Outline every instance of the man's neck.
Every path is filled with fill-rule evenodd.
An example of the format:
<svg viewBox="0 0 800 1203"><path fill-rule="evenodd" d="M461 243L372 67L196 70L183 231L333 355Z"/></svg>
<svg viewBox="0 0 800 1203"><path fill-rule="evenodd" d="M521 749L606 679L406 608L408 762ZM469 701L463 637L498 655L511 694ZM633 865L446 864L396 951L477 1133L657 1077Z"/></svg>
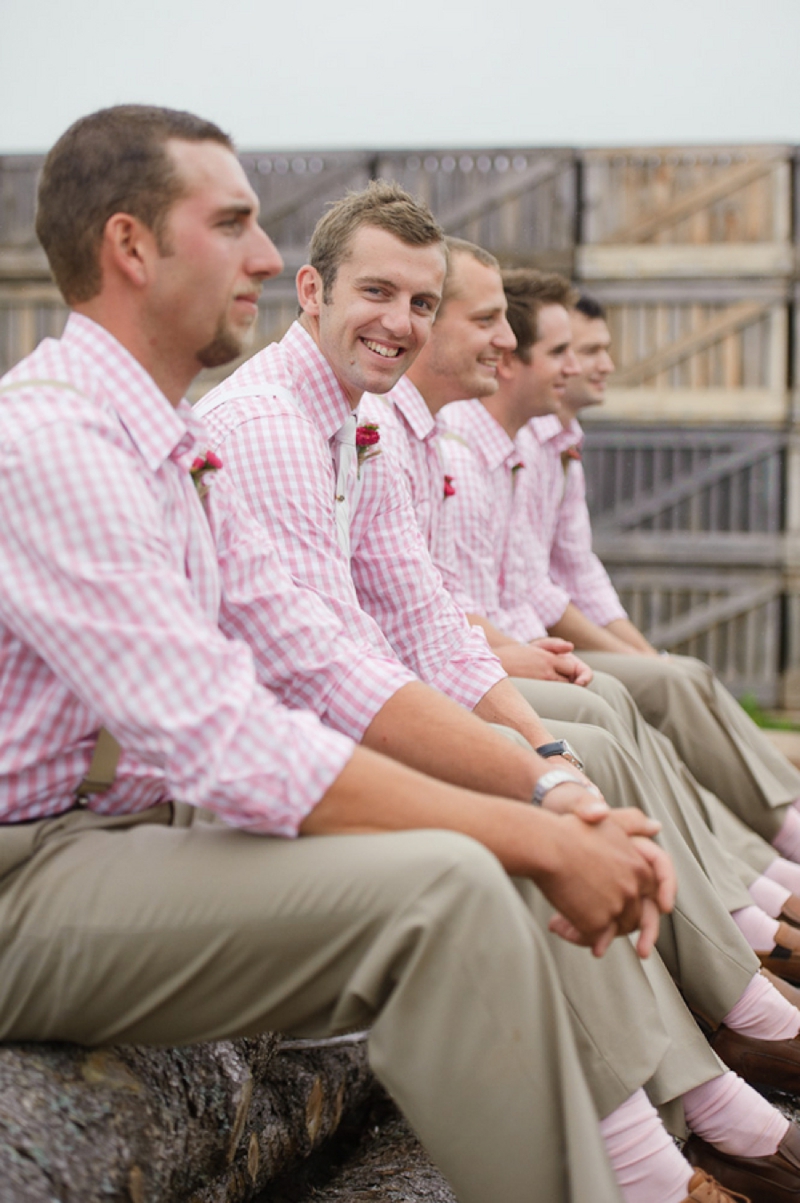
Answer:
<svg viewBox="0 0 800 1203"><path fill-rule="evenodd" d="M513 442L518 432L527 420L527 415L520 414L510 398L506 395L501 387L494 395L481 398L481 402L490 414L503 429Z"/></svg>
<svg viewBox="0 0 800 1203"><path fill-rule="evenodd" d="M463 398L455 398L450 395L447 386L447 381L427 373L419 368L419 360L411 365L406 373L406 377L418 390L432 416L436 415L440 409L453 400Z"/></svg>
<svg viewBox="0 0 800 1203"><path fill-rule="evenodd" d="M572 403L565 398L561 402L557 411L561 424L564 429L569 429L573 421L577 419L578 415L583 407L579 404Z"/></svg>
<svg viewBox="0 0 800 1203"><path fill-rule="evenodd" d="M303 311L298 318L298 323L310 336L333 372L352 409L356 409L363 395L363 390L357 391L346 385L338 375L330 362L325 356L321 345L319 319Z"/></svg>
<svg viewBox="0 0 800 1203"><path fill-rule="evenodd" d="M173 351L160 339L149 339L146 327L138 313L121 306L107 304L101 296L85 302L72 305L75 312L90 319L114 337L144 369L170 403L176 407L183 398L200 368L200 364L180 362Z"/></svg>

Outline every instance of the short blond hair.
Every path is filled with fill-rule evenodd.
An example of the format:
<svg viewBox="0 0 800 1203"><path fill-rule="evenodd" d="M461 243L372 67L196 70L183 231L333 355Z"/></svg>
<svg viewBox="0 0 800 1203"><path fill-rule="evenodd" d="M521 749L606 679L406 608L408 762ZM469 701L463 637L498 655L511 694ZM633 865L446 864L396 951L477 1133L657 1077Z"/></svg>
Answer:
<svg viewBox="0 0 800 1203"><path fill-rule="evenodd" d="M445 243L444 233L426 203L414 197L394 181L373 180L364 190L349 192L333 204L317 224L311 238L309 261L322 278L324 302L329 303L332 289L340 266L348 257L354 236L359 229L366 226L382 229L410 246L426 246Z"/></svg>

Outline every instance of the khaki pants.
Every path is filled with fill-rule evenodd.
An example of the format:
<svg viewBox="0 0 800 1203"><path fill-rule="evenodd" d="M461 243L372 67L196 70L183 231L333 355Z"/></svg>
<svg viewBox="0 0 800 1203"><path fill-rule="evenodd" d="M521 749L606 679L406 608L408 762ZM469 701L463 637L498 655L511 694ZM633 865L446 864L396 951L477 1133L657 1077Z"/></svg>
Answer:
<svg viewBox="0 0 800 1203"><path fill-rule="evenodd" d="M0 828L0 1013L3 1039L64 1039L92 1045L116 1041L169 1045L274 1030L317 1036L371 1025L369 1056L376 1073L397 1101L464 1203L531 1203L532 1199L618 1202L552 959L530 907L545 904L528 882L516 889L493 856L470 839L451 833L427 832L276 840L202 822L181 828L171 825L172 807L114 820L78 810L52 820ZM650 988L627 941L616 941L608 961L595 962L587 951L563 947L572 966L596 967L609 991L621 966L629 993L630 1015L618 1023L628 1065L640 1059L630 1078L620 1082L609 1053L585 1037L600 1077L621 1097L655 1074L669 1046Z"/></svg>
<svg viewBox="0 0 800 1203"><path fill-rule="evenodd" d="M775 749L704 663L691 657L678 656L660 657L631 656L600 652L579 653L594 669L610 674L626 685L645 719L668 737L698 782L715 795L748 826L769 842L775 837L783 821L785 807L800 796L800 773Z"/></svg>
<svg viewBox="0 0 800 1203"><path fill-rule="evenodd" d="M548 719L548 726L556 737L568 739L585 763L587 772L613 806L636 806L662 823L659 840L671 857L677 873L678 891L674 913L662 918L657 947L663 961L690 1006L716 1026L731 1009L760 968L758 960L730 916L729 909L706 874L691 838L673 820L670 807L666 806L637 761L608 731L597 727ZM732 876L728 882L730 899L741 895L740 907L753 902L742 885ZM582 989L590 996L593 984L585 978L576 980L566 994L573 1001ZM714 838L702 824L699 829L705 837L709 858ZM606 1017L610 1027L613 1023L613 1016ZM724 857L718 872L723 874Z"/></svg>

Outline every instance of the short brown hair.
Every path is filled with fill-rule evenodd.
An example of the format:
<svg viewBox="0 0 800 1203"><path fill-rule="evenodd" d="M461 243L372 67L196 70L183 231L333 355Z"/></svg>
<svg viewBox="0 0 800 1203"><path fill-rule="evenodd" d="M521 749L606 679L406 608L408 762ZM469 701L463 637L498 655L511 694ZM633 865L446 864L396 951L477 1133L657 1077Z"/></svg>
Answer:
<svg viewBox="0 0 800 1203"><path fill-rule="evenodd" d="M105 109L78 120L60 138L46 158L39 184L35 230L47 255L55 279L68 304L90 300L101 288L99 253L106 222L115 213L124 212L141 220L155 235L161 250L165 221L170 208L184 187L165 146L169 138L193 142L212 140L233 151L232 140L214 124L186 112L153 106L125 105Z"/></svg>
<svg viewBox="0 0 800 1203"><path fill-rule="evenodd" d="M437 315L441 314L447 302L454 297L456 291L454 285L455 276L450 269L457 255L464 255L469 256L484 266L491 267L500 272L500 264L494 255L478 245L463 239L452 236L448 236L445 241L448 254L448 269L445 279L442 300Z"/></svg>
<svg viewBox="0 0 800 1203"><path fill-rule="evenodd" d="M364 190L349 192L333 204L317 224L311 238L309 262L320 275L323 285L323 300L328 304L339 267L348 257L353 238L360 227L369 226L384 230L408 245L425 246L444 242L444 233L426 203L414 197L395 182L381 179L372 181Z"/></svg>
<svg viewBox="0 0 800 1203"><path fill-rule="evenodd" d="M529 267L503 270L502 279L508 305L507 318L517 340L515 355L524 362L530 362L531 347L539 339L538 316L542 308L551 305L560 305L568 309L574 306L578 294L567 279L555 273L543 273Z"/></svg>

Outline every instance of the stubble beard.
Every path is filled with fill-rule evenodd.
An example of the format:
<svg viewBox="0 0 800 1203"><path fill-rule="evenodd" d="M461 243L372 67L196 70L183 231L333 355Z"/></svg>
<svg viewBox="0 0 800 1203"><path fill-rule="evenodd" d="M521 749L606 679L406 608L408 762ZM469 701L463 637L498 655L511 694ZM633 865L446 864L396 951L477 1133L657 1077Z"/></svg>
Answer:
<svg viewBox="0 0 800 1203"><path fill-rule="evenodd" d="M252 326L243 334L235 334L221 319L214 335L210 341L197 352L197 359L203 368L215 368L226 364L239 357L247 348L253 338L254 326Z"/></svg>

